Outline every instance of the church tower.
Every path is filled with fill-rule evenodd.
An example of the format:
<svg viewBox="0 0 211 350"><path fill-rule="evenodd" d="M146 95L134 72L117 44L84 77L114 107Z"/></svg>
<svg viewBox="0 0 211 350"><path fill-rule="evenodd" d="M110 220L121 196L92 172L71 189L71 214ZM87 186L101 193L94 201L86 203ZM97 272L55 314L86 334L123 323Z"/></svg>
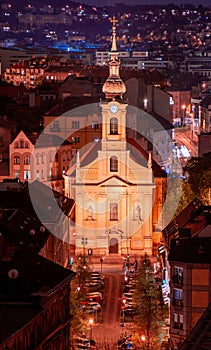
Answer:
<svg viewBox="0 0 211 350"><path fill-rule="evenodd" d="M151 159L147 162L140 152L128 147L126 137L127 102L124 98L126 87L120 76L120 62L116 42L116 20L113 16L112 23L112 46L109 55L109 75L103 87L105 99L100 102L102 121L102 139L96 144L90 145L90 149L86 151L85 156L77 154L77 160L75 166L67 172L65 179L65 192L70 193L76 202L76 225L75 230L76 244L76 254L83 254L84 245L86 241L86 249L92 249L94 254L101 255L116 254L121 255L134 254L152 254L152 219L153 191L154 187L151 165Z"/></svg>

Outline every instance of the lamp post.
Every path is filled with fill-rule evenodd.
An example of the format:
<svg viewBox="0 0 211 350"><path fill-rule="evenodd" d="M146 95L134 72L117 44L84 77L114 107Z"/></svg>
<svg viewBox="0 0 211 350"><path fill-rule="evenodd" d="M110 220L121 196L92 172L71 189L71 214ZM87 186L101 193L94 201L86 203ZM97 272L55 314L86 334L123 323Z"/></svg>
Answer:
<svg viewBox="0 0 211 350"><path fill-rule="evenodd" d="M92 340L92 329L93 323L93 319L89 319L90 331L90 340Z"/></svg>
<svg viewBox="0 0 211 350"><path fill-rule="evenodd" d="M85 260L85 247L88 243L88 239L86 237L82 237L81 242L81 243L83 246L83 252L84 262Z"/></svg>
<svg viewBox="0 0 211 350"><path fill-rule="evenodd" d="M186 106L184 103L182 106L182 123L180 124L184 125L185 119L185 112Z"/></svg>
<svg viewBox="0 0 211 350"><path fill-rule="evenodd" d="M102 265L104 260L101 256L100 260L101 268L101 276L102 274Z"/></svg>

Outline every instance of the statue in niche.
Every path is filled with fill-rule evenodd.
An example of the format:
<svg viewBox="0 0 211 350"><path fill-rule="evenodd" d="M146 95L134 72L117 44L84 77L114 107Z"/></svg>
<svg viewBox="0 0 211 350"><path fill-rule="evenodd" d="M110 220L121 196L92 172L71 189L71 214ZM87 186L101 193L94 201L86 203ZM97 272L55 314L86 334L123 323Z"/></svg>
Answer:
<svg viewBox="0 0 211 350"><path fill-rule="evenodd" d="M95 220L94 219L94 214L92 205L90 204L87 209L86 214L86 220L91 221Z"/></svg>
<svg viewBox="0 0 211 350"><path fill-rule="evenodd" d="M135 205L134 212L134 220L138 221L142 221L141 214L141 208L140 204L136 203Z"/></svg>

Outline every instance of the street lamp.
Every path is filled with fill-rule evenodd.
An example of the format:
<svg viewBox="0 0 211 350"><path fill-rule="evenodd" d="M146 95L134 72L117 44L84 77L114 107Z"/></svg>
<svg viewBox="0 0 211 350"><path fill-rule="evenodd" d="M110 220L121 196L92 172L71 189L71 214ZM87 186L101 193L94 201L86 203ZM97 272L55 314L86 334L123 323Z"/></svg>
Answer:
<svg viewBox="0 0 211 350"><path fill-rule="evenodd" d="M90 341L92 338L92 329L93 323L93 319L89 319L90 331Z"/></svg>
<svg viewBox="0 0 211 350"><path fill-rule="evenodd" d="M181 124L183 125L185 121L185 112L186 106L184 103L182 106L182 123Z"/></svg>
<svg viewBox="0 0 211 350"><path fill-rule="evenodd" d="M101 276L102 274L102 265L104 260L101 256L100 260L101 268Z"/></svg>

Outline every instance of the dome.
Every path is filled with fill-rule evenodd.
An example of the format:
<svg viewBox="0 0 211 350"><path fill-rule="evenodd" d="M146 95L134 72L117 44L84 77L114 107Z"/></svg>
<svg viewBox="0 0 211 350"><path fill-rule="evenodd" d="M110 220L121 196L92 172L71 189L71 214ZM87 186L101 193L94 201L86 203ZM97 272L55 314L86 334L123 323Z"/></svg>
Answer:
<svg viewBox="0 0 211 350"><path fill-rule="evenodd" d="M107 99L108 98L112 98L118 95L122 97L122 96L126 91L126 87L123 81L119 78L108 78L104 84L103 87L102 91L105 93Z"/></svg>

